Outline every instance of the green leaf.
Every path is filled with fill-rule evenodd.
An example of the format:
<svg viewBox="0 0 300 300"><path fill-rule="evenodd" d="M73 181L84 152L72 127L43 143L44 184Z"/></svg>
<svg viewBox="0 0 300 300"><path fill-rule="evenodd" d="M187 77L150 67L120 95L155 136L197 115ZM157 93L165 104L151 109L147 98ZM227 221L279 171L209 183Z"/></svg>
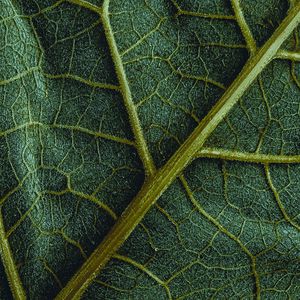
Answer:
<svg viewBox="0 0 300 300"><path fill-rule="evenodd" d="M298 198L300 183L300 115L300 48L299 43L300 3L296 0L217 0L213 1L169 0L92 0L0 0L0 238L0 299L12 299L150 299L298 299L300 292L300 210Z"/></svg>

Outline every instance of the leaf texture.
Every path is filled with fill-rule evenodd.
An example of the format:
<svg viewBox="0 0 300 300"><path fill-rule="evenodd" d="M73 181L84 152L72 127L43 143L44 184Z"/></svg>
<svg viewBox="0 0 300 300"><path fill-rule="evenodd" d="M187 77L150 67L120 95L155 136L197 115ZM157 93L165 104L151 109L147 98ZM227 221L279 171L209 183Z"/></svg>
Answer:
<svg viewBox="0 0 300 300"><path fill-rule="evenodd" d="M99 1L69 0L0 0L0 216L0 247L2 264L0 268L0 299L7 299L238 299L298 299L300 292L299 256L300 250L299 183L300 141L299 115L300 93L300 61L299 42L300 2L295 0L218 0L214 1L166 0Z"/></svg>

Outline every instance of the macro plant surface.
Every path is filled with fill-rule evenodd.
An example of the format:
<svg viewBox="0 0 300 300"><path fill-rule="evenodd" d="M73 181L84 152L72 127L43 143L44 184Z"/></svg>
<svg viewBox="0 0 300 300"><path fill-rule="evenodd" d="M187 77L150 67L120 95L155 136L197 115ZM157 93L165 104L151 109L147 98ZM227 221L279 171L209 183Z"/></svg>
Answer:
<svg viewBox="0 0 300 300"><path fill-rule="evenodd" d="M0 0L0 246L1 254L0 277L0 299L298 299L300 294L300 34L300 2L295 0L72 0Z"/></svg>

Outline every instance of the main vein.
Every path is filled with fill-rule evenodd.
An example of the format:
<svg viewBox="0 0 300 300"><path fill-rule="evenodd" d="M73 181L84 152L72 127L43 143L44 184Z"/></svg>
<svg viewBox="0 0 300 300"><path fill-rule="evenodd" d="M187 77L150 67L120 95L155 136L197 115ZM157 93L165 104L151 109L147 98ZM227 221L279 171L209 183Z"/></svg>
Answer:
<svg viewBox="0 0 300 300"><path fill-rule="evenodd" d="M273 58L282 44L289 36L300 21L300 3L298 3L289 13L271 37L265 44L247 63L240 74L235 80L208 114L200 123L189 137L162 168L144 184L140 191L129 205L108 234L101 243L59 294L56 299L79 299L86 289L92 282L107 263L140 222L147 212L160 196L191 161L195 155L215 128L223 119L251 84ZM103 22L104 20L106 33L110 39L109 43L119 72L118 76L124 90L124 95L127 100L129 99L129 108L131 108L131 97L120 56L118 55L115 41L113 37L108 15L108 1L104 1Z"/></svg>
<svg viewBox="0 0 300 300"><path fill-rule="evenodd" d="M0 251L2 262L4 266L8 281L11 288L11 291L13 295L16 300L22 300L26 299L26 294L24 289L22 285L21 279L20 279L16 264L15 264L13 256L6 234L2 216L2 214L0 211Z"/></svg>

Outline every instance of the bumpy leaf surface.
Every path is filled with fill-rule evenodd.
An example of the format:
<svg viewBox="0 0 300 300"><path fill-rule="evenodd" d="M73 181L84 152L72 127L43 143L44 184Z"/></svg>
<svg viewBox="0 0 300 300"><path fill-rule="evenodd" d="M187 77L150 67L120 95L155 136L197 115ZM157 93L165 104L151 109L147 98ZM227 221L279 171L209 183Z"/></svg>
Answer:
<svg viewBox="0 0 300 300"><path fill-rule="evenodd" d="M149 299L298 299L300 294L300 48L298 25L300 21L300 2L295 0L81 0L0 0L0 248L1 252L0 279L0 299L7 299Z"/></svg>

